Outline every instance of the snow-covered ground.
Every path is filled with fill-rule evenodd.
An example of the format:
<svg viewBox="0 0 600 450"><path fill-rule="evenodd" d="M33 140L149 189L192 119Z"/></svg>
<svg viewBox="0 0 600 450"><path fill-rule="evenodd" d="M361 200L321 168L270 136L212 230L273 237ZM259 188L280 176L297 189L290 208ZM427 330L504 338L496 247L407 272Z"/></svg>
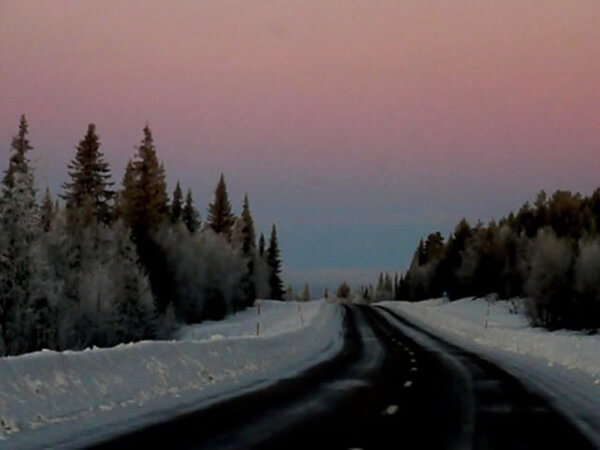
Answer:
<svg viewBox="0 0 600 450"><path fill-rule="evenodd" d="M17 357L0 358L0 448L28 448L42 445L76 447L119 431L152 423L249 390L260 388L333 356L343 346L341 307L321 301L300 304L262 301L260 321L260 337L256 336L257 310L251 308L222 322L198 325L181 330L179 341L159 342L145 342L123 345L110 349L93 349L77 352L57 352L43 351Z"/></svg>
<svg viewBox="0 0 600 450"><path fill-rule="evenodd" d="M178 340L211 340L233 337L252 337L257 335L257 322L259 322L259 331L261 336L271 336L283 333L287 333L303 327L305 323L311 322L323 306L321 301L303 302L285 302L262 300L259 317L257 307L246 309L227 319L226 321L207 322L182 328L177 335Z"/></svg>
<svg viewBox="0 0 600 450"><path fill-rule="evenodd" d="M436 299L416 303L400 302L384 302L380 304L400 313L425 329L453 343L476 353L496 363L521 380L532 389L543 394L559 409L563 411L600 447L600 336L568 331L549 331L530 327L522 313L511 313L516 309L522 311L522 300L498 301L489 304L485 299L468 298L449 303Z"/></svg>

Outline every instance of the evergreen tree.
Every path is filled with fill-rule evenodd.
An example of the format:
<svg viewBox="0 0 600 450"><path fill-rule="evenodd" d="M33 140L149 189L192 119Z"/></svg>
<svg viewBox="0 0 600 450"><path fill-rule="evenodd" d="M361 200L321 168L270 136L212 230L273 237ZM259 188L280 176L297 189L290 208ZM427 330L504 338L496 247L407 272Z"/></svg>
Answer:
<svg viewBox="0 0 600 450"><path fill-rule="evenodd" d="M349 285L344 281L343 283L339 285L336 295L338 299L347 299L349 298L351 293L351 289Z"/></svg>
<svg viewBox="0 0 600 450"><path fill-rule="evenodd" d="M41 206L40 217L40 221L42 228L45 232L49 232L51 228L56 214L55 207L54 203L51 196L49 188L46 188L45 194Z"/></svg>
<svg viewBox="0 0 600 450"><path fill-rule="evenodd" d="M147 238L150 233L157 230L167 219L169 211L164 167L159 163L152 133L147 124L142 131L144 135L138 148L137 159L133 161L132 170L133 181L131 186L133 191L128 193L132 200L131 211L132 227L136 241Z"/></svg>
<svg viewBox="0 0 600 450"><path fill-rule="evenodd" d="M25 332L27 316L26 311L31 308L31 282L32 262L30 257L33 240L38 233L39 221L35 195L33 172L30 168L27 153L32 147L27 139L28 127L25 117L21 116L18 134L12 140L9 165L3 180L3 195L0 212L0 295L0 331L1 335L0 352L6 354L16 354L27 350L29 346Z"/></svg>
<svg viewBox="0 0 600 450"><path fill-rule="evenodd" d="M117 220L121 219L130 227L133 225L134 215L133 216L135 202L136 188L136 180L133 162L129 160L126 167L122 181L122 187L117 196L115 207L115 219Z"/></svg>
<svg viewBox="0 0 600 450"><path fill-rule="evenodd" d="M110 187L114 183L108 182L111 176L109 166L100 150L100 143L94 124L89 124L86 135L78 144L75 157L68 166L70 181L62 185L66 192L62 197L66 200L66 209L75 217L80 214L81 209L87 209L91 215L91 219L105 223L109 223L111 219L111 208L110 203L114 195Z"/></svg>
<svg viewBox="0 0 600 450"><path fill-rule="evenodd" d="M170 293L173 289L174 280L169 275L169 269L166 262L164 249L159 246L155 239L155 234L169 219L169 208L164 166L158 161L152 133L148 125L143 128L143 138L137 149L137 154L128 173L125 174L127 178L123 193L127 209L125 216L129 219L129 224L132 230L132 237L137 246L139 257L142 264L148 272L153 293L157 303L158 312L164 312L171 300Z"/></svg>
<svg viewBox="0 0 600 450"><path fill-rule="evenodd" d="M265 238L263 233L260 234L259 243L259 247L258 251L259 255L261 258L264 256L265 252Z"/></svg>
<svg viewBox="0 0 600 450"><path fill-rule="evenodd" d="M303 291L301 295L301 301L306 302L308 302L310 299L310 289L308 283L305 283L304 286Z"/></svg>
<svg viewBox="0 0 600 450"><path fill-rule="evenodd" d="M244 258L247 262L247 270L243 282L244 297L243 302L243 306L251 306L256 298L255 268L256 246L256 239L253 219L250 210L247 193L244 198L242 213L239 219L240 231L240 242L241 252Z"/></svg>
<svg viewBox="0 0 600 450"><path fill-rule="evenodd" d="M232 230L234 223L234 216L231 210L231 207L223 174L222 173L215 192L214 202L209 205L207 224L215 233L224 235L229 240L231 240Z"/></svg>
<svg viewBox="0 0 600 450"><path fill-rule="evenodd" d="M29 161L27 153L34 148L30 144L27 136L28 134L28 124L25 115L21 115L19 125L19 130L17 135L13 137L11 144L11 150L12 152L9 161L9 165L3 180L3 187L4 197L11 194L11 190L15 184L15 173L28 174L30 173Z"/></svg>
<svg viewBox="0 0 600 450"><path fill-rule="evenodd" d="M256 238L255 233L254 222L250 210L249 206L249 202L247 194L245 194L242 212L241 216L242 230L242 251L245 256L249 257L253 256L256 249Z"/></svg>
<svg viewBox="0 0 600 450"><path fill-rule="evenodd" d="M182 217L183 201L183 197L181 187L179 181L177 181L175 189L173 193L172 203L171 201L170 217L171 223L175 224L180 221Z"/></svg>
<svg viewBox="0 0 600 450"><path fill-rule="evenodd" d="M282 299L284 294L283 283L281 279L281 269L280 250L278 244L276 226L273 224L269 247L267 253L267 260L270 270L269 284L270 288L270 295L271 299Z"/></svg>
<svg viewBox="0 0 600 450"><path fill-rule="evenodd" d="M194 233L199 228L200 224L199 214L193 205L192 191L189 188L186 195L185 205L182 212L182 220L185 225L190 233Z"/></svg>

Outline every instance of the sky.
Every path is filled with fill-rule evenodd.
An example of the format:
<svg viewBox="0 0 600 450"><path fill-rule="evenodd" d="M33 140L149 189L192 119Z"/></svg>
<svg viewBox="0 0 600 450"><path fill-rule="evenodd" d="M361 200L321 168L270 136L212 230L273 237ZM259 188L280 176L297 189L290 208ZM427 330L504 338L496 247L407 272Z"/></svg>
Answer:
<svg viewBox="0 0 600 450"><path fill-rule="evenodd" d="M372 0L274 1L270 0L178 1L130 0L76 1L0 0L0 158L8 159L10 142L22 113L28 115L38 187L59 193L75 148L90 122L95 123L117 183L141 138L143 125L150 124L172 190L177 180L192 191L203 218L221 172L225 175L234 208L239 211L246 191L258 229L266 233L276 221L282 249L285 281L297 286L307 281L318 290L346 279L355 285L372 280L380 270L405 270L419 238L438 230L447 235L463 216L472 222L503 216L534 196L540 190L568 189L588 194L600 185L600 1L512 0Z"/></svg>

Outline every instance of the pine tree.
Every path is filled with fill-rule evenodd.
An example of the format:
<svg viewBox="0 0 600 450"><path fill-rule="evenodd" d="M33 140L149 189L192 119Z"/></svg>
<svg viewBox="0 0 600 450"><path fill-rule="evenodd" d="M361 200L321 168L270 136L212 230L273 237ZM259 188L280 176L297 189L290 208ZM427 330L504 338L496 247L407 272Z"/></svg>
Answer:
<svg viewBox="0 0 600 450"><path fill-rule="evenodd" d="M10 190L15 186L15 173L28 174L30 171L27 153L34 148L31 146L27 137L28 133L28 124L25 115L21 115L19 125L19 130L17 135L13 137L11 144L12 153L9 160L9 166L6 172L3 180L4 192L4 197L10 194Z"/></svg>
<svg viewBox="0 0 600 450"><path fill-rule="evenodd" d="M49 188L46 188L45 194L41 206L40 217L40 221L42 228L45 232L49 232L52 226L56 213L54 203L51 196Z"/></svg>
<svg viewBox="0 0 600 450"><path fill-rule="evenodd" d="M264 256L265 252L265 247L266 243L265 242L265 238L263 233L260 234L259 243L259 247L258 251L259 255L261 258Z"/></svg>
<svg viewBox="0 0 600 450"><path fill-rule="evenodd" d="M256 238L255 233L254 222L250 211L249 202L247 194L245 194L242 212L241 216L242 230L242 251L244 255L248 257L253 256L256 248Z"/></svg>
<svg viewBox="0 0 600 450"><path fill-rule="evenodd" d="M185 204L182 213L182 220L185 225L190 233L195 233L200 225L200 220L198 211L194 208L193 203L192 191L188 189L186 196Z"/></svg>
<svg viewBox="0 0 600 450"><path fill-rule="evenodd" d="M244 293L243 306L251 306L256 298L255 266L256 248L256 239L253 219L250 210L247 193L244 198L242 213L239 219L240 229L240 245L242 254L247 262L246 266L247 270L243 280L243 291Z"/></svg>
<svg viewBox="0 0 600 450"><path fill-rule="evenodd" d="M78 144L75 157L68 166L70 181L62 185L66 192L62 197L66 202L66 208L72 219L80 215L82 209L86 209L93 220L108 224L111 220L111 207L110 203L114 196L114 192L109 188L114 184L108 181L111 177L109 166L100 150L100 143L94 124L89 124L86 135Z"/></svg>
<svg viewBox="0 0 600 450"><path fill-rule="evenodd" d="M164 249L160 248L155 239L155 233L159 231L160 227L169 221L169 209L164 167L158 160L151 130L147 124L143 130L143 137L138 149L137 155L131 166L130 173L126 173L127 183L124 187L123 196L126 200L127 208L126 216L132 229L132 238L136 244L140 260L148 273L153 293L157 303L158 312L164 312L169 304L173 281L169 276L169 269L166 262Z"/></svg>
<svg viewBox="0 0 600 450"><path fill-rule="evenodd" d="M0 212L0 295L0 331L1 335L0 352L14 354L26 351L29 347L24 331L26 327L26 312L31 306L31 274L32 270L31 249L34 238L38 234L39 220L35 198L34 179L27 154L32 148L27 138L28 128L25 116L21 116L18 134L12 140L11 148L13 152L10 157L9 165L3 180L3 195Z"/></svg>
<svg viewBox="0 0 600 450"><path fill-rule="evenodd" d="M269 283L270 289L270 295L271 299L282 299L284 294L283 283L281 279L281 269L280 250L278 244L276 226L273 224L269 247L267 253L267 260L270 271Z"/></svg>
<svg viewBox="0 0 600 450"><path fill-rule="evenodd" d="M171 204L170 213L170 217L171 223L175 224L180 221L182 217L183 201L183 197L181 187L179 181L177 181L175 189L173 193L173 196Z"/></svg>
<svg viewBox="0 0 600 450"><path fill-rule="evenodd" d="M122 181L122 189L118 192L115 207L115 220L122 219L130 228L133 224L134 218L134 210L136 190L135 182L136 183L135 173L133 163L130 159L126 166L125 172Z"/></svg>
<svg viewBox="0 0 600 450"><path fill-rule="evenodd" d="M308 283L305 283L304 286L303 291L301 295L301 301L306 302L308 302L310 299L310 289Z"/></svg>
<svg viewBox="0 0 600 450"><path fill-rule="evenodd" d="M229 240L231 240L232 230L234 223L234 216L231 211L231 207L223 174L222 173L219 182L215 191L215 195L214 202L210 204L208 213L207 222L208 227L212 229L215 233L224 235Z"/></svg>
<svg viewBox="0 0 600 450"><path fill-rule="evenodd" d="M133 161L133 192L128 194L132 197L132 225L135 240L147 238L150 233L154 231L167 220L169 211L164 167L158 160L152 132L147 124L142 131L144 135L138 148L137 159Z"/></svg>

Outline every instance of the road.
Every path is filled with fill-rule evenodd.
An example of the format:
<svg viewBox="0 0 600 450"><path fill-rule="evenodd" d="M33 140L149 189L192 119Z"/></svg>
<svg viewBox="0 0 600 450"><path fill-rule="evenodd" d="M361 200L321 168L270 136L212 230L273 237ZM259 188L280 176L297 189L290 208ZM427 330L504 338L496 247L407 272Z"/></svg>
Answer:
<svg viewBox="0 0 600 450"><path fill-rule="evenodd" d="M337 357L296 376L281 381L264 390L250 393L152 427L96 445L94 449L140 448L193 449L226 449L249 448L272 449L387 449L391 448L446 449L544 449L556 448L589 449L597 448L586 440L571 423L545 401L503 370L471 353L438 339L389 310L364 306L345 306L345 346Z"/></svg>

